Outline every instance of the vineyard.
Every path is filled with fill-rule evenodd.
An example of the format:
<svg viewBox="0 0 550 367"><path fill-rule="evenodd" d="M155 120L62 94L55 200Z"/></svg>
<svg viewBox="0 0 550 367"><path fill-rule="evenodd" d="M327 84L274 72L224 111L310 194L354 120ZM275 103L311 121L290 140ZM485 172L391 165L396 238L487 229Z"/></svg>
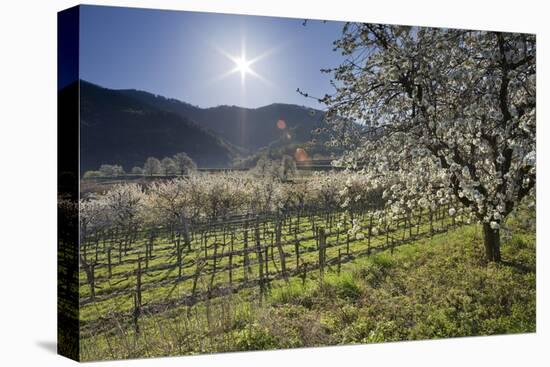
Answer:
<svg viewBox="0 0 550 367"><path fill-rule="evenodd" d="M411 207L409 211L393 212L385 208L382 190L364 185L360 176L344 174L322 174L300 183L283 183L240 174L222 174L180 179L153 184L147 187L130 184L116 186L103 195L81 200L80 301L80 325L82 338L112 333L121 328L130 330L139 336L142 315L153 315L184 307L191 308L214 299L238 293L249 296L260 302L276 288L284 288L292 281L323 280L325 273L340 273L343 264L386 250L392 253L395 247L446 231L469 221L466 212L443 201L438 207ZM192 207L193 200L204 205Z"/></svg>

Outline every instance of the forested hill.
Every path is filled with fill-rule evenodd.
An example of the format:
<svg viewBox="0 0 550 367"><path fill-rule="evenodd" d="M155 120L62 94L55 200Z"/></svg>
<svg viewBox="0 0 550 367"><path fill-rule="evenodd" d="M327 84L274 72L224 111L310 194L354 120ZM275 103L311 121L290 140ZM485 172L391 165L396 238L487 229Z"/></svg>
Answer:
<svg viewBox="0 0 550 367"><path fill-rule="evenodd" d="M142 98L138 98L130 93L104 88L82 80L80 84L81 144L80 171L95 170L103 163L118 164L129 170L134 166L142 166L147 157L152 156L160 158L180 152L186 152L200 167L219 167L230 166L238 154L237 150L213 133L193 122L191 118L164 109L153 103L148 103Z"/></svg>
<svg viewBox="0 0 550 367"><path fill-rule="evenodd" d="M201 108L175 99L171 99L138 90L119 90L120 93L163 110L176 113L183 117L189 118L202 127L209 129L225 140L243 149L248 153L255 153L258 149L268 146L284 137L294 143L301 143L311 140L311 131L323 124L323 112L318 110L296 105L276 103L254 109L225 105L208 108Z"/></svg>

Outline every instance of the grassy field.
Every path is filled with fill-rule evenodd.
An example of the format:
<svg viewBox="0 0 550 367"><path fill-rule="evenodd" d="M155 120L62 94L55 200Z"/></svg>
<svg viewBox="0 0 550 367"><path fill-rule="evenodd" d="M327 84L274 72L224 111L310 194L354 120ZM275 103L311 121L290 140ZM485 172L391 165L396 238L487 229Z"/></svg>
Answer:
<svg viewBox="0 0 550 367"><path fill-rule="evenodd" d="M221 230L211 230L208 234L207 258L205 254L205 241L198 235L191 241L190 248L183 249L181 258L182 268L181 277L178 269L174 242L165 235L155 239L155 248L142 277L142 299L144 304L155 304L172 302L190 294L195 280L197 290L203 292L216 287L220 288L227 287L230 279L228 268L233 267L231 274L233 284L240 284L244 282L258 280L258 267L259 257L255 249L253 224L246 232L241 227L234 232L233 246L228 234L223 235ZM146 236L140 240L136 241L127 252L122 251L119 259L117 244L113 243L106 246L113 246L111 275L109 277L105 251L99 251L94 272L95 280L95 299L90 298L91 287L87 282L87 275L85 271L80 271L81 324L85 326L104 317L111 311L130 312L134 306L133 296L136 282L135 272L138 258L142 258L147 240ZM311 228L311 220L316 221L317 225L325 225L325 218L319 216L300 219L298 232L289 231L283 226L281 239L285 257L286 266L289 271L296 270L302 265L314 266L318 259L318 246L316 237ZM353 260L368 248L366 241L359 241L352 237L347 246L345 233L349 227L349 217L345 228L327 231L326 239L327 243L326 254L327 262L335 261L340 251L342 262ZM272 278L281 275L281 256L273 245L273 223L267 222L265 227L260 225L262 247L267 245L269 254L263 253L264 263L264 276ZM411 234L420 236L429 234L429 225L425 222L409 231L401 229L391 229L389 235L397 240L405 238ZM388 239L383 232L372 236L370 246L374 250L384 248ZM228 254L232 249L237 251L242 250L245 235L248 239L248 252L246 257L242 254L233 256L230 261ZM443 216L435 222L436 230L451 224L451 219ZM93 244L85 252L89 262L95 258ZM299 242L299 263L295 253L295 239ZM197 279L193 276L199 265L203 266ZM368 215L363 219L364 225L368 224ZM214 248L214 243L223 244ZM270 260L266 264L265 259L269 256ZM214 262L213 255L219 256Z"/></svg>
<svg viewBox="0 0 550 367"><path fill-rule="evenodd" d="M388 249L341 264L340 269L329 265L322 280L317 272L311 272L307 278L291 277L289 281L273 280L264 298L259 297L257 287L246 288L231 295L209 299L191 306L179 306L140 315L139 334L131 325L120 323L112 330L89 334L81 340L81 356L83 360L116 359L251 350L426 339L466 336L535 332L535 227L524 223L533 215L523 212L509 221L510 236L502 241L503 263L484 263L481 229L476 225L463 226L437 235L424 237L396 247L393 252ZM91 319L100 314L109 316L109 306L89 305L84 308L81 317ZM121 297L115 306L131 308L131 298ZM365 241L353 242L354 250L366 247ZM154 298L164 291L157 289L145 297Z"/></svg>

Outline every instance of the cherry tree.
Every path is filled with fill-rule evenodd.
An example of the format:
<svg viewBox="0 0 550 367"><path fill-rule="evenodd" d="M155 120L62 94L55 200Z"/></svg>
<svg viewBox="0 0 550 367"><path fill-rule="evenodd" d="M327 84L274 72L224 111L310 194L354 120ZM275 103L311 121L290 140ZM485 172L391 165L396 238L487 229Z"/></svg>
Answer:
<svg viewBox="0 0 550 367"><path fill-rule="evenodd" d="M162 171L164 175L173 175L177 174L178 169L174 160L175 159L173 159L169 157L166 157L161 160Z"/></svg>
<svg viewBox="0 0 550 367"><path fill-rule="evenodd" d="M197 166L195 162L184 152L180 152L180 153L175 154L173 158L176 167L177 173L178 174L183 175L187 175L191 172L197 169Z"/></svg>
<svg viewBox="0 0 550 367"><path fill-rule="evenodd" d="M156 158L152 157L150 157L145 161L143 170L145 175L152 176L155 174L157 174L161 173L162 169L162 165L160 161Z"/></svg>
<svg viewBox="0 0 550 367"><path fill-rule="evenodd" d="M335 93L319 99L329 107L327 114L333 142L346 148L345 155L334 164L367 173L385 188L384 196L391 207L404 209L419 204L425 207L446 203L459 203L460 208L469 212L474 220L482 223L486 256L489 261L500 261L500 228L506 218L525 197L533 198L536 179L535 148L535 115L536 43L535 36L526 34L349 23L344 26L342 37L335 42L335 48L346 56L346 61L336 68L322 71L333 74ZM453 216L459 207L448 210Z"/></svg>
<svg viewBox="0 0 550 367"><path fill-rule="evenodd" d="M103 176L112 177L116 177L121 176L125 174L123 167L119 165L102 164L100 167L99 171Z"/></svg>
<svg viewBox="0 0 550 367"><path fill-rule="evenodd" d="M135 231L143 221L143 205L145 194L141 186L136 184L117 184L110 190L105 193L106 194L99 199L103 202L100 207L103 213L107 215L107 220L115 227L128 231ZM93 204L89 203L86 205L90 206Z"/></svg>

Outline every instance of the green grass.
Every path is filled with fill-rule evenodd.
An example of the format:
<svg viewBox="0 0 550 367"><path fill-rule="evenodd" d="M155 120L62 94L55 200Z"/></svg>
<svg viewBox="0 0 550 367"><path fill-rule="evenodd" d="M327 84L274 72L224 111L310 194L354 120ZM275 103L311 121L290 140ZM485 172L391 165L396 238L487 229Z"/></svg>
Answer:
<svg viewBox="0 0 550 367"><path fill-rule="evenodd" d="M131 325L120 325L116 330L82 339L82 360L160 356L250 350L442 338L463 336L534 332L536 323L535 260L535 231L532 224L526 224L525 218L532 218L534 214L522 212L510 220L510 237L502 243L503 263L485 263L481 231L477 225L466 226L404 245L342 264L339 274L335 265L327 269L322 280L318 271L310 272L305 280L295 276L287 281L273 281L267 294L260 302L257 288L246 289L230 296L218 298L189 307L180 306L161 313L142 316L139 322L140 334L136 335ZM353 243L353 251L363 250L367 244L359 241ZM158 296L162 291L153 289L148 297ZM98 314L108 314L109 307L105 306Z"/></svg>
<svg viewBox="0 0 550 367"><path fill-rule="evenodd" d="M104 317L111 311L131 313L133 306L133 292L136 283L135 270L139 251L143 251L146 239L141 239L131 247L127 254L122 254L122 263L118 263L118 247L113 244L112 259L112 278L107 278L106 253L100 250L98 254L98 262L102 265L96 268L96 301L82 304L80 318L83 325ZM143 289L142 298L144 303L156 303L179 299L191 293L193 279L177 280L177 269L149 271L142 278ZM318 259L315 239L307 239L313 236L309 219L303 217L300 222L300 261L312 264L316 263ZM153 259L149 260L149 266L168 264L175 264L174 246L165 236L156 239ZM191 251L184 254L183 261L184 265L183 276L193 274L195 260L202 255L200 240L197 236L191 244ZM228 271L218 272L213 279L207 274L202 274L199 279L198 290L205 291L211 280L214 286L227 286L229 281ZM326 238L329 243L339 241L340 246L329 247L326 251L326 259L335 259L338 255L338 249L345 250L345 234L331 234ZM245 279L243 256L235 256L232 263L242 267L233 271L233 280L236 285ZM86 282L86 273L82 270L79 275L81 284L79 291L81 300L88 301L90 294L90 288ZM291 270L297 268L293 244L284 245L286 254L287 269ZM350 242L349 250L351 254L366 250L365 240ZM274 253L275 263L269 261L269 271L273 276L280 268L280 258L276 249ZM376 248L385 245L385 234L372 238L371 247ZM259 266L252 264L246 276L251 279L257 278ZM235 238L235 249L242 248L243 238L243 231L238 231ZM293 233L288 233L283 225L282 241L292 241L294 237ZM217 260L218 269L229 265L228 257ZM89 259L94 259L94 249L91 245L86 252ZM210 233L210 235L218 237L218 242L222 237L222 231ZM249 246L253 248L252 230L249 230ZM257 261L257 255L253 253L248 255L251 262ZM266 238L262 238L262 244L270 243L269 233ZM156 283L165 279L172 279L162 286ZM316 217L316 222L324 225L323 217ZM427 224L422 224L421 231L427 231ZM272 225L268 223L267 229L272 229ZM447 222L437 222L442 225ZM213 251L209 249L210 256ZM210 267L213 261L209 261Z"/></svg>

